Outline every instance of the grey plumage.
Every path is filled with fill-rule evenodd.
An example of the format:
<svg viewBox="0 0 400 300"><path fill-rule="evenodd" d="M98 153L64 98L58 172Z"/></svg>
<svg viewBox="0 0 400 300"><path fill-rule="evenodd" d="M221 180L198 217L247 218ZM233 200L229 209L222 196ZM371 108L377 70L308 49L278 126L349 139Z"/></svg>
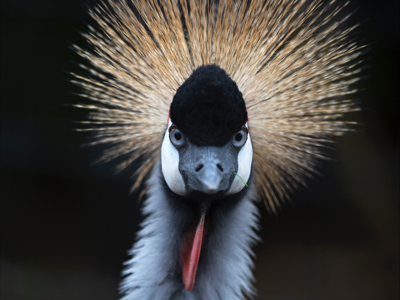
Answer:
<svg viewBox="0 0 400 300"><path fill-rule="evenodd" d="M254 231L258 229L258 220L259 214L256 206L253 201L257 198L253 189L245 190L245 195L232 200L238 203L223 206L214 217L216 222L214 230L210 231L200 259L198 272L196 276L196 284L193 290L189 292L185 291L181 277L181 266L179 260L179 251L182 238L181 230L192 216L189 210L184 214L181 209L173 205L160 176L160 162L158 162L152 172L148 182L149 186L148 196L143 205L143 213L147 216L137 237L137 241L134 247L130 252L132 259L127 262L124 273L125 277L121 286L121 290L125 295L121 300L163 300L168 299L191 300L203 300L208 299L223 300L230 299L235 300L243 299L243 294L254 295L252 270L253 266L252 255L252 247L259 238Z"/></svg>

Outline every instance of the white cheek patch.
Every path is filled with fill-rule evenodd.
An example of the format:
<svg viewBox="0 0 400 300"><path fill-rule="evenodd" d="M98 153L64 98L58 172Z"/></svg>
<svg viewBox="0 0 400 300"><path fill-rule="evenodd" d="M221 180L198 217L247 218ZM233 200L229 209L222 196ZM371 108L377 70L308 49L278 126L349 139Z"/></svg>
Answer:
<svg viewBox="0 0 400 300"><path fill-rule="evenodd" d="M244 180L243 181L237 176L235 174L235 178L232 183L231 187L227 193L228 194L234 194L239 192L246 186L243 182L247 183L250 176L253 157L253 150L250 135L249 133L247 140L245 144L239 152L238 157L238 170L237 174Z"/></svg>
<svg viewBox="0 0 400 300"><path fill-rule="evenodd" d="M177 194L182 195L187 194L184 182L182 177L179 171L179 153L177 149L173 146L169 138L169 128L172 124L169 120L169 124L162 143L161 152L161 156L162 172L165 180L168 186L171 190Z"/></svg>

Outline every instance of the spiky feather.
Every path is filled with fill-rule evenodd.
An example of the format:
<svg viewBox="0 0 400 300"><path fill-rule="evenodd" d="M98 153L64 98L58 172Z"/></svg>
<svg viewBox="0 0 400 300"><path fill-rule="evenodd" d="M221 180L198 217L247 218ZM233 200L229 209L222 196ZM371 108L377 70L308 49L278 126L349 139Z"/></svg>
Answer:
<svg viewBox="0 0 400 300"><path fill-rule="evenodd" d="M342 29L346 18L338 18L341 8L332 1L325 5L321 1L291 0L247 0L243 1L225 0L216 1L186 0L138 0L130 2L110 0L91 11L91 15L97 24L97 28L89 27L89 33L83 34L94 50L89 51L76 47L77 52L91 63L91 67L81 66L92 74L87 77L75 75L76 81L84 90L83 96L93 100L94 104L76 106L91 110L91 121L84 122L92 127L81 130L94 131L96 140L91 145L108 143L112 145L99 160L106 162L127 154L127 159L117 166L120 171L143 155L144 162L137 172L138 176L133 188L139 187L143 179L155 164L159 156L162 137L166 129L169 107L176 91L198 66L213 64L220 65L237 84L246 103L254 149L254 162L255 182L258 192L273 212L282 200L289 198L288 193L302 183L304 176L313 176L315 167L315 160L324 157L320 147L348 130L347 123L338 119L344 114L358 109L348 96L355 91L351 86L357 81L359 58L362 49L348 38L354 28Z"/></svg>

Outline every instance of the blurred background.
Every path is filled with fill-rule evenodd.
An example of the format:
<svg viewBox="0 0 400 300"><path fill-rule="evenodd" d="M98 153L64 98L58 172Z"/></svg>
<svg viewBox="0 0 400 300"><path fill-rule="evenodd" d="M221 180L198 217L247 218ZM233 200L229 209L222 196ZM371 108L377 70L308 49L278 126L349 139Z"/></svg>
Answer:
<svg viewBox="0 0 400 300"><path fill-rule="evenodd" d="M84 300L118 299L118 287L121 271L141 220L136 193L129 194L135 165L116 175L112 164L92 165L103 149L80 146L88 141L88 135L73 131L80 126L73 121L85 120L86 112L70 106L85 101L75 95L78 89L70 83L71 75L67 72L79 72L80 58L68 47L72 44L86 45L79 32L91 23L84 0L1 0L1 189L1 300ZM278 216L269 216L262 207L262 243L256 247L256 286L259 292L257 299L279 300L300 299L343 299L384 300L399 299L399 33L399 1L380 1L352 0L350 10L358 9L350 22L362 24L356 34L372 48L364 57L366 66L357 99L361 99L363 111L349 117L360 122L357 132L336 140L335 150L328 150L333 160L321 164L320 170L324 175L308 182L309 188L302 188L292 198L294 203L283 206Z"/></svg>

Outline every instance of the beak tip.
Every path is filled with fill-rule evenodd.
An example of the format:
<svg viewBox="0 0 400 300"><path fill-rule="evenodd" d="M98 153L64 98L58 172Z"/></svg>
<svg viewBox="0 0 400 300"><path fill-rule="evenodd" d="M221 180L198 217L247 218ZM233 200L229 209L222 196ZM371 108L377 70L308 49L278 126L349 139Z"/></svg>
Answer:
<svg viewBox="0 0 400 300"><path fill-rule="evenodd" d="M208 182L202 182L202 191L207 194L213 194L219 191L220 184L220 180L214 180L216 181Z"/></svg>

